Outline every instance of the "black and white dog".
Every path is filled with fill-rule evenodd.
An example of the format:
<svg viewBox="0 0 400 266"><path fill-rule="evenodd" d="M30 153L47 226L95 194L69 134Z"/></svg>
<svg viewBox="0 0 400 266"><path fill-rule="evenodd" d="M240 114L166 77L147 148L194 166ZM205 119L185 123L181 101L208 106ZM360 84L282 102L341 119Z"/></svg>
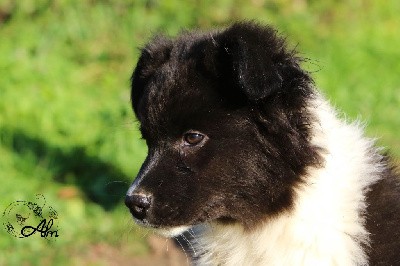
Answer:
<svg viewBox="0 0 400 266"><path fill-rule="evenodd" d="M363 127L358 123L348 123L339 119L337 113L316 89L309 74L300 67L301 60L293 50L288 49L283 38L279 37L274 29L249 22L235 24L225 30L206 33L185 33L175 39L157 36L143 50L132 78L132 106L141 125L141 132L148 145L148 155L136 179L127 193L126 204L137 222L167 236L176 236L194 226L200 226L202 230L196 248L201 255L196 263L205 265L400 265L400 183L386 156L380 154L373 141L363 136Z"/></svg>

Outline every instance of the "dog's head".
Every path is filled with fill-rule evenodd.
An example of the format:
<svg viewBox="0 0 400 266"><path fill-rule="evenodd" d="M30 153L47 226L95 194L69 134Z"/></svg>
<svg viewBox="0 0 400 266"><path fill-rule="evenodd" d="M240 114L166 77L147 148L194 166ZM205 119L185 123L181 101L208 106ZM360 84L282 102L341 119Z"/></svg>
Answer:
<svg viewBox="0 0 400 266"><path fill-rule="evenodd" d="M126 202L136 220L142 224L155 228L168 229L211 221L222 222L238 222L247 228L267 218L292 207L294 198L294 186L302 181L307 166L318 164L319 158L317 151L310 143L310 125L312 117L307 110L307 102L312 96L311 79L299 66L299 59L293 51L288 51L282 38L270 27L263 27L253 23L237 23L223 31L207 33L186 33L175 39L156 37L144 48L132 78L132 106L141 125L141 132L148 145L148 155L137 177L127 193Z"/></svg>

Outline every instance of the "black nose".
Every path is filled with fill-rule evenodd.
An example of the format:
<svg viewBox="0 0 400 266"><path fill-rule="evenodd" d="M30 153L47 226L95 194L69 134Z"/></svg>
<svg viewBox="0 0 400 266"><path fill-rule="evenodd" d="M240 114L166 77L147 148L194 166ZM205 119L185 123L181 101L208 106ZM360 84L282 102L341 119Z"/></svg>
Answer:
<svg viewBox="0 0 400 266"><path fill-rule="evenodd" d="M142 194L142 193L140 194L126 195L125 201L125 205L130 209L130 211L134 217L140 220L143 220L146 216L147 210L150 208L151 204L151 195Z"/></svg>

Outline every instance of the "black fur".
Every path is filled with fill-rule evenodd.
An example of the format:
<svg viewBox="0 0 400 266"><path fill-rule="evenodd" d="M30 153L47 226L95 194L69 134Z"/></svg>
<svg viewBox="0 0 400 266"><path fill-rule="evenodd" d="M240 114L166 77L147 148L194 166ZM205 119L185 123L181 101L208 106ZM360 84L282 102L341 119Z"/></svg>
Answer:
<svg viewBox="0 0 400 266"><path fill-rule="evenodd" d="M134 191L128 193L126 203L134 215L144 223L153 227L170 227L184 225L192 225L213 220L239 223L249 230L277 214L292 209L294 197L293 189L307 177L306 167L323 167L319 149L310 144L310 125L314 118L306 109L308 103L314 96L312 87L313 82L308 73L299 67L301 60L294 51L288 49L284 41L272 28L250 23L238 23L221 32L201 33L185 33L175 39L159 36L154 38L143 50L132 78L132 106L141 125L141 132L148 145L149 153L133 185ZM372 213L367 225L374 233L372 242L383 243L378 233L385 228L375 224L383 221L378 213L381 206L371 202L369 208ZM198 132L206 136L200 145L185 145L184 135L188 132ZM145 194L151 197L149 207L133 202L132 194ZM400 193L393 194L393 211L386 214L399 218L399 201L395 199ZM377 262L384 261L385 249L371 251ZM376 184L378 190L389 189L389 183ZM387 228L400 234L395 222ZM399 248L399 241L392 238L392 248ZM370 192L369 199L375 201L376 194ZM400 255L393 255L389 261L394 261ZM141 205L134 211L133 204Z"/></svg>
<svg viewBox="0 0 400 266"><path fill-rule="evenodd" d="M367 201L368 205L367 210L367 222L366 226L368 231L371 235L371 245L369 248L370 265L400 265L400 180L399 176L395 174L395 168L389 168L383 174L385 178L373 186L367 195Z"/></svg>

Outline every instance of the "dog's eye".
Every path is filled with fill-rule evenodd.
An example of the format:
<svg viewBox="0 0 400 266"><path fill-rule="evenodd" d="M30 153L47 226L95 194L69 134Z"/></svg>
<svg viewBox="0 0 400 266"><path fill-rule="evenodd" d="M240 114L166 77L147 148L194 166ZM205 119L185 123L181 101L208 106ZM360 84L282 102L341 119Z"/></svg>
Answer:
<svg viewBox="0 0 400 266"><path fill-rule="evenodd" d="M204 135L200 134L201 133L190 132L185 134L184 137L185 144L193 146L198 144L204 139Z"/></svg>

